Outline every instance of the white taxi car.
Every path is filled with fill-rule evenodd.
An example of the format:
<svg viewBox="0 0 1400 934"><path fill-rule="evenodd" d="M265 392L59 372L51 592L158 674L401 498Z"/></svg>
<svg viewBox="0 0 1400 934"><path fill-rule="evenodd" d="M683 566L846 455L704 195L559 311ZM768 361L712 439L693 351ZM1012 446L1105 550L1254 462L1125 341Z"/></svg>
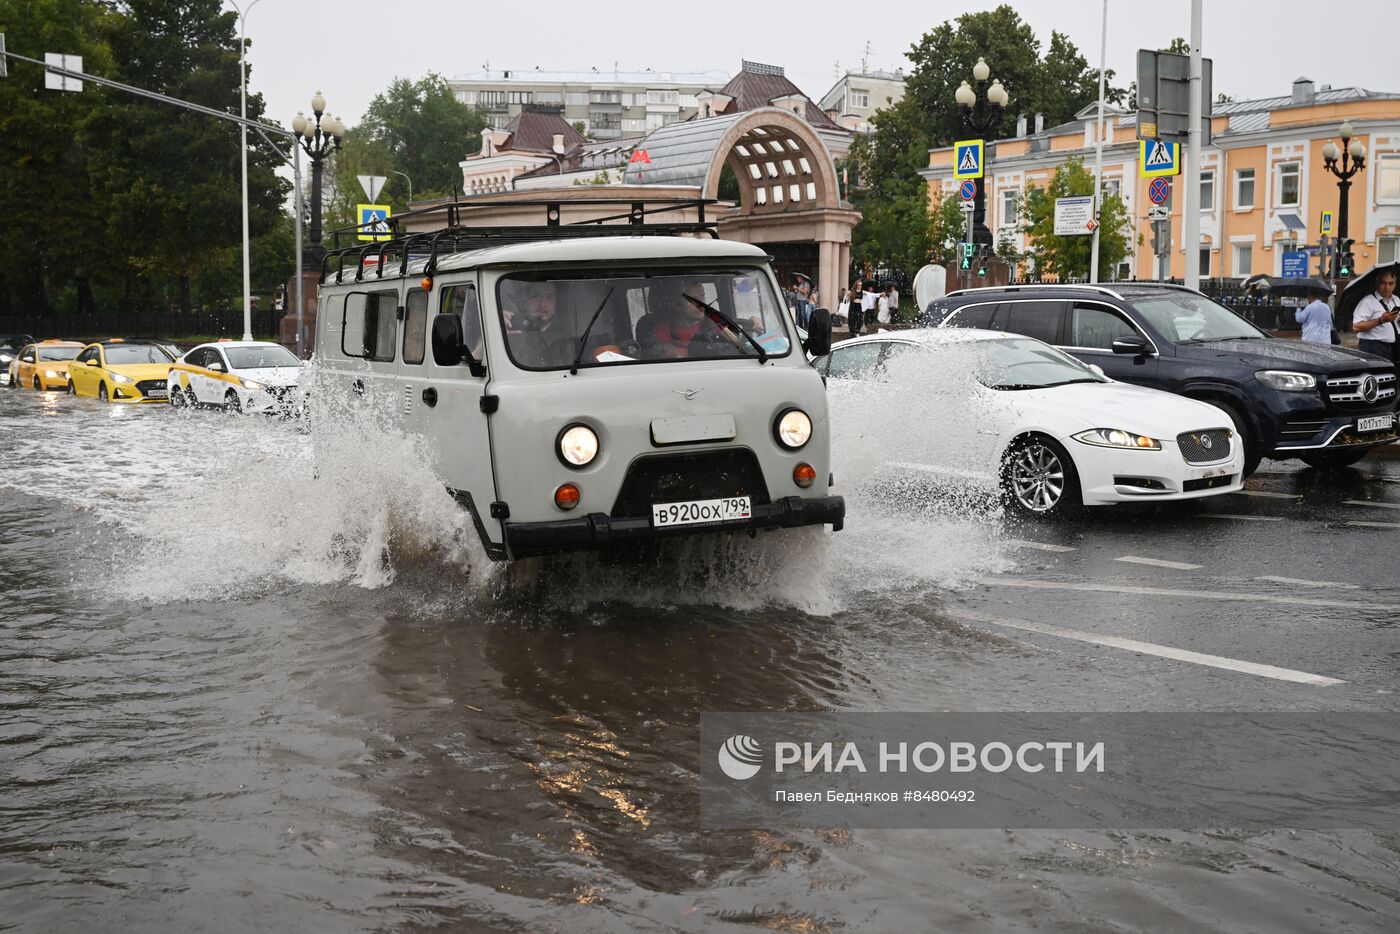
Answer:
<svg viewBox="0 0 1400 934"><path fill-rule="evenodd" d="M261 341L217 341L196 346L171 367L169 377L169 401L172 406L199 405L220 406L234 412L295 412L304 399L297 385L303 366L295 355L280 344Z"/></svg>

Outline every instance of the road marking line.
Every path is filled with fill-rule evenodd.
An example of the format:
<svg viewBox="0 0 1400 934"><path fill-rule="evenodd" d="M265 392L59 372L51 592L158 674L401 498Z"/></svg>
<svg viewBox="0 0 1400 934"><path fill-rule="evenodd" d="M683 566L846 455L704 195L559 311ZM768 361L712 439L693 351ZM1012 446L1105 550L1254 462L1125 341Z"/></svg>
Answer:
<svg viewBox="0 0 1400 934"><path fill-rule="evenodd" d="M1354 500L1345 500L1343 504L1398 510L1400 510L1400 504L1394 504L1370 501Z"/></svg>
<svg viewBox="0 0 1400 934"><path fill-rule="evenodd" d="M1282 517L1259 516L1236 514L1204 513L1200 513L1196 517L1203 518L1232 520L1253 521L1282 521Z"/></svg>
<svg viewBox="0 0 1400 934"><path fill-rule="evenodd" d="M1061 553L1077 551L1076 547L1019 540L1012 540L1007 543L1013 547L1021 547L1035 549L1050 552Z"/></svg>
<svg viewBox="0 0 1400 934"><path fill-rule="evenodd" d="M1298 499L1302 498L1303 494L1296 494L1272 492L1268 491L1241 490L1237 491L1242 495L1261 497L1279 498Z"/></svg>
<svg viewBox="0 0 1400 934"><path fill-rule="evenodd" d="M990 586L1037 589L1098 592L1132 595L1164 596L1226 601L1244 601L1286 605L1400 612L1400 604L1387 604L1370 602L1298 597L1257 593L1192 590L1087 582L1060 582L1001 577L980 579L979 583Z"/></svg>
<svg viewBox="0 0 1400 934"><path fill-rule="evenodd" d="M1360 585L1343 583L1302 579L1283 576L1266 575L1254 578L1254 580L1319 588L1358 590Z"/></svg>
<svg viewBox="0 0 1400 934"><path fill-rule="evenodd" d="M1207 654L1124 638L1064 628L1028 621L959 612L965 618L1003 627L1078 641L1210 667L1234 671L1282 681L1319 686L1328 686L1347 683L1341 679L1290 669Z"/></svg>
<svg viewBox="0 0 1400 934"><path fill-rule="evenodd" d="M1400 523L1395 523L1368 521L1349 521L1344 524L1349 526L1360 527L1400 529Z"/></svg>
<svg viewBox="0 0 1400 934"><path fill-rule="evenodd" d="M1113 560L1120 562L1138 564L1180 570L1193 570L1200 569L1202 565L1129 555L1118 557Z"/></svg>

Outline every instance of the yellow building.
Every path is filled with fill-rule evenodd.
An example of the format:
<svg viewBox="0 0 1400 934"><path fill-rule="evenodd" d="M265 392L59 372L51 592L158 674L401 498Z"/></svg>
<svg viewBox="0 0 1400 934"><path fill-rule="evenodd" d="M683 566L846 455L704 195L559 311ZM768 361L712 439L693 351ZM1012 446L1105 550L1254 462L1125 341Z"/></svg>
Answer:
<svg viewBox="0 0 1400 934"><path fill-rule="evenodd" d="M1240 278L1259 273L1280 275L1283 253L1294 245L1317 244L1322 211L1338 212L1338 180L1324 169L1323 150L1345 119L1366 149L1365 169L1351 180L1349 229L1357 271L1400 259L1400 94L1374 92L1359 88L1330 89L1300 77L1289 96L1213 105L1212 142L1203 153L1201 180L1201 277ZM987 223L998 243L1009 237L1025 252L1026 236L1016 231L1018 202L1027 187L1047 187L1057 167L1078 156L1092 172L1097 111L1096 103L1082 110L1072 122L1045 129L1018 121L1018 136L990 144L987 157ZM1135 115L1106 106L1104 122L1103 175L1105 192L1121 195L1136 225L1128 257L1113 278L1154 278L1161 271L1152 250L1147 178L1139 176ZM956 192L950 147L930 150L928 167L920 172L928 184L931 205ZM1170 277L1184 275L1181 177L1172 179ZM1309 271L1318 272L1315 258Z"/></svg>

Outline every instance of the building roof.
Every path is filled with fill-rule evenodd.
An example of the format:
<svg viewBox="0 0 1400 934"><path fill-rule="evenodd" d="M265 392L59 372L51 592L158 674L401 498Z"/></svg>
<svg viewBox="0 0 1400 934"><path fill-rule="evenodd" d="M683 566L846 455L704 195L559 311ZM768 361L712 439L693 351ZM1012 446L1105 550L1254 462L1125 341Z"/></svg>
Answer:
<svg viewBox="0 0 1400 934"><path fill-rule="evenodd" d="M494 85L514 83L523 84L552 83L587 84L628 84L662 88L681 86L708 87L727 79L728 73L724 71L677 72L645 70L639 71L627 71L591 69L547 71L534 68L530 69L486 69L476 72L455 75L449 81L457 83L472 83Z"/></svg>
<svg viewBox="0 0 1400 934"><path fill-rule="evenodd" d="M673 123L656 129L646 137L644 144L652 163L630 163L623 184L656 184L704 186L717 147L730 128L745 115L739 112L731 112L719 116Z"/></svg>
<svg viewBox="0 0 1400 934"><path fill-rule="evenodd" d="M1379 99L1383 100L1400 98L1400 94L1387 92L1377 92L1358 87L1336 89L1326 88L1316 91L1311 99L1300 102L1295 101L1291 95L1221 103L1213 103L1212 108L1212 116L1273 111L1292 107L1366 99Z"/></svg>
<svg viewBox="0 0 1400 934"><path fill-rule="evenodd" d="M562 133L565 152L588 142L570 123L555 113L524 111L511 120L503 129L509 135L505 142L495 148L497 152L520 151L553 154L554 135Z"/></svg>
<svg viewBox="0 0 1400 934"><path fill-rule="evenodd" d="M516 180L622 167L627 164L632 149L643 138L639 136L629 137L588 143L570 150L556 164L553 160L515 176Z"/></svg>
<svg viewBox="0 0 1400 934"><path fill-rule="evenodd" d="M777 99L797 96L805 99L804 118L815 128L842 128L833 121L792 82L787 78L780 67L744 62L741 70L720 89L720 93L733 99L721 113L727 115L769 106Z"/></svg>

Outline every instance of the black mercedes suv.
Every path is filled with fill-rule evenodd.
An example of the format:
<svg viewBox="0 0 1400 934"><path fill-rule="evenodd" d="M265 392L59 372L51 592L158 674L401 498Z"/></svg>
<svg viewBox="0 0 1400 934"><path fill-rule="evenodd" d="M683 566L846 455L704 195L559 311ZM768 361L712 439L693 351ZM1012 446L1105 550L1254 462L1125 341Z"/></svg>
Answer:
<svg viewBox="0 0 1400 934"><path fill-rule="evenodd" d="M1345 348L1275 338L1199 292L1176 285L1134 282L1111 285L1030 285L959 290L929 304L919 319L924 326L985 328L1023 334L1054 345L1120 381L1161 389L1212 403L1228 413L1245 443L1247 475L1263 457L1278 459L1297 457L1317 468L1337 468L1358 462L1372 447L1397 440L1395 367L1380 358Z"/></svg>

